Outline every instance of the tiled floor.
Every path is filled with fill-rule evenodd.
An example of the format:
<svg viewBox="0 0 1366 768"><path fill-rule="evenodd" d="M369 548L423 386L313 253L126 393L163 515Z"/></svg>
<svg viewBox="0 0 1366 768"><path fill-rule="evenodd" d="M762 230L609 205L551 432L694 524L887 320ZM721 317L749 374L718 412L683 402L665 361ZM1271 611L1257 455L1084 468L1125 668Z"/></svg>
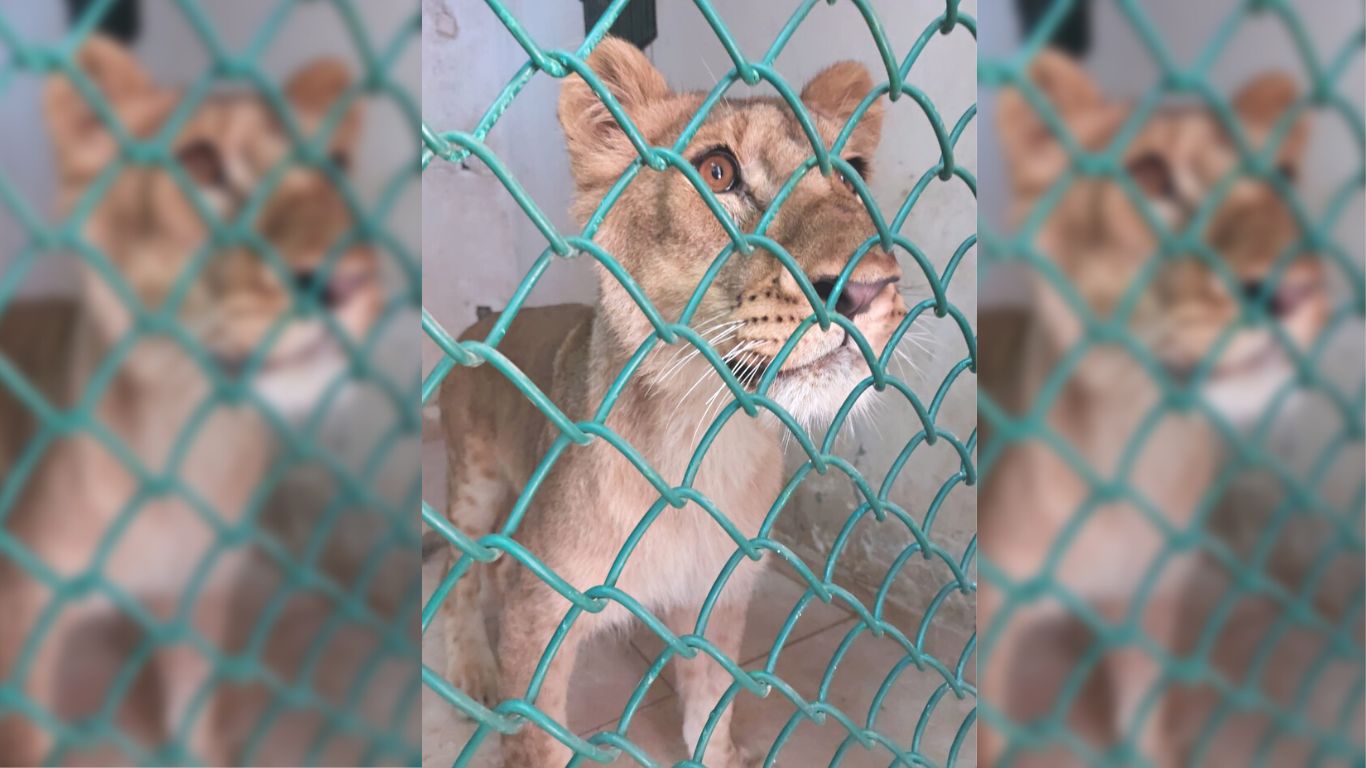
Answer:
<svg viewBox="0 0 1366 768"><path fill-rule="evenodd" d="M889 638L876 638L861 629L856 617L839 607L814 601L807 606L780 653L774 671L808 702L816 700L832 659L843 644L849 643L831 676L824 700L856 723L867 724L870 706L892 669L906 658L905 650ZM582 737L615 728L625 703L663 644L643 627L631 637L605 637L594 641L582 654L574 674L568 725ZM741 666L750 670L764 668L774 638L806 589L773 567L761 577L761 585L752 602L742 649ZM681 710L668 671L652 686L625 734L657 761L668 765L688 758L681 735ZM911 745L922 711L944 681L937 671L907 665L888 689L875 716L876 730L905 749ZM735 700L734 735L743 745L764 753L798 710L776 689L764 700L742 691ZM424 765L450 765L468 740L474 725L436 694L424 689L423 710ZM832 716L819 725L802 717L776 756L778 766L827 766L850 732ZM927 720L919 740L920 752L936 764L944 764L956 735L973 706L971 697L959 701L950 691L943 694ZM886 767L893 759L889 750L876 744L870 751L855 742L847 748L840 765L855 768L870 766ZM443 628L438 617L424 639L424 661L435 670L445 669ZM481 746L474 767L499 766L497 739L491 735ZM975 765L975 730L969 727L957 755L957 765ZM427 564L423 589L431 590L441 575L440 557ZM623 755L617 765L635 765L634 759Z"/></svg>

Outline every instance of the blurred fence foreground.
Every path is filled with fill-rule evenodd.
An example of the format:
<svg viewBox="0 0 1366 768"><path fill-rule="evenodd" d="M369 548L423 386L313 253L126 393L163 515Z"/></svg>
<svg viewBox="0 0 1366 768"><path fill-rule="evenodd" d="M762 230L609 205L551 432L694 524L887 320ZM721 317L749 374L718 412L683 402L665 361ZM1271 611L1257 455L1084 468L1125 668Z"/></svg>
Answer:
<svg viewBox="0 0 1366 768"><path fill-rule="evenodd" d="M76 15L63 20L58 2L0 4L0 105L19 140L0 146L0 242L16 247L0 256L0 693L0 764L415 764L417 683L417 379L415 234L395 209L415 189L417 116L411 93L417 17L375 4L208 3L72 2Z"/></svg>
<svg viewBox="0 0 1366 768"><path fill-rule="evenodd" d="M1029 8L1033 22L1017 49L985 51L980 73L984 113L993 114L995 167L983 166L983 185L1002 184L1009 210L982 219L984 290L1013 288L1013 303L981 313L983 491L979 502L982 755L985 765L1360 765L1363 761L1363 601L1366 597L1363 452L1363 254L1361 213L1366 177L1361 71L1366 34L1360 3L1210 3L1056 2ZM1050 47L1050 42L1089 40L1077 27L1095 23L1086 60Z"/></svg>

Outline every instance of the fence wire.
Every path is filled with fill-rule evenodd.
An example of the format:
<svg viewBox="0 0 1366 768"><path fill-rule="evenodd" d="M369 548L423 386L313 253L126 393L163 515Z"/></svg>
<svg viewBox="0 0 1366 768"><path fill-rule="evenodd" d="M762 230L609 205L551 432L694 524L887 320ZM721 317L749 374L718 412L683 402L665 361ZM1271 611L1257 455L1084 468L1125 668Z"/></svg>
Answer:
<svg viewBox="0 0 1366 768"><path fill-rule="evenodd" d="M1022 611L1050 602L1081 621L1093 634L1045 711L1027 722L1013 720L999 701L981 700L982 726L1003 734L1007 765L1038 749L1061 749L1085 765L1143 765L1153 757L1138 750L1138 735L1156 700L1182 688L1204 686L1218 699L1195 731L1185 765L1227 764L1213 745L1230 718L1251 713L1266 718L1244 764L1279 764L1276 750L1291 738L1309 745L1307 764L1363 765L1366 759L1358 738L1366 676L1361 629L1366 583L1352 587L1339 616L1326 613L1314 601L1328 574L1345 563L1361 574L1366 479L1350 465L1350 490L1335 500L1324 483L1344 457L1361 457L1366 388L1357 370L1344 385L1330 374L1335 339L1352 338L1366 313L1358 222L1343 228L1343 214L1366 187L1366 132L1359 104L1346 90L1352 69L1361 67L1366 27L1345 28L1340 49L1317 45L1305 22L1313 14L1345 7L1274 0L1235 1L1189 65L1179 59L1154 8L1129 0L1106 2L1159 72L1150 90L1135 97L1132 110L1101 147L1087 146L1070 131L1061 105L1030 72L1078 4L1062 0L1035 6L1041 21L1009 56L983 56L979 70L980 92L1013 90L1024 98L1067 157L1064 167L1017 216L1017 230L993 232L984 219L978 227L986 255L982 272L1026 270L1036 282L1049 284L1081 327L1080 337L1033 398L1014 405L984 388L978 400L984 434L979 471L989 487L1002 457L1024 445L1042 446L1088 488L1087 497L1044 556L1037 571L1022 579L1000 565L1013 541L982 541L981 584L1002 595L995 617L978 616L982 660L1000 652L1006 625ZM1038 234L1074 185L1097 179L1116 183L1159 243L1108 317L1090 305ZM1125 166L1131 139L1167 105L1181 99L1186 108L1206 108L1237 149L1237 163L1181 226L1172 230ZM1113 476L1051 428L1045 416L1059 403L1059 390L1087 353L1109 346L1123 349L1159 390L1158 401L1133 432L1113 436L1125 446ZM1238 302L1238 320L1227 325L1185 382L1171 372L1129 325L1139 296L1154 289L1161 270L1177 259L1189 259L1216 274ZM1164 542L1129 602L1134 606L1123 621L1111 623L1057 575L1082 530L1104 505L1113 503L1139 509ZM1252 140L1229 98L1211 83L1213 71L1244 27L1261 24L1281 27L1306 85L1262 144ZM1201 497L1188 527L1173 526L1132 468L1157 423L1172 414L1197 415L1210 423L1229 456ZM1212 213L1223 206L1233 182L1247 177L1270 184L1297 224L1295 241L1278 254L1264 290L1255 293L1232 283L1223 255L1205 240ZM1235 333L1249 326L1270 329L1295 370L1245 432L1198 392ZM1067 723L1081 689L1102 656L1133 646L1160 662L1162 672L1116 745L1108 748L1082 738ZM1229 587L1210 608L1197 645L1188 655L1146 637L1141 615L1164 566L1187 553L1199 553L1228 575ZM1342 290L1317 341L1303 349L1274 322L1270 300L1289 263L1302 254L1314 254L1329 266ZM1336 121L1346 128L1341 184L1333 189L1321 211L1311 209L1276 165L1277 154L1298 119L1312 115L1315 136ZM1332 411L1332 428L1303 472L1278 455L1271 436L1297 392L1311 392ZM1275 494L1248 502L1269 504L1271 511L1246 549L1237 549L1208 526L1212 516L1240 479L1254 474L1273 479ZM1275 606L1276 620L1259 631L1245 677L1229 677L1212 659L1239 601L1260 598ZM1272 698L1265 691L1270 671L1285 663L1278 646L1289 632L1309 632L1322 643L1321 653L1305 666L1290 697ZM1328 530L1302 583L1285 583L1274 576L1273 554L1308 519ZM1312 722L1306 714L1311 702L1331 676L1345 676L1334 723Z"/></svg>
<svg viewBox="0 0 1366 768"><path fill-rule="evenodd" d="M360 764L420 762L413 727L420 690L413 633L420 597L414 580L395 616L376 609L369 598L385 562L396 556L418 558L418 531L411 513L421 495L416 469L403 499L388 498L374 489L393 452L418 439L417 370L388 371L376 364L376 344L415 319L420 302L419 262L395 227L394 208L420 177L416 161L388 170L377 200L368 203L324 150L350 104L391 104L416 134L420 120L410 84L397 79L394 63L413 46L420 26L416 10L387 40L373 39L356 2L336 0L323 4L273 2L245 46L232 50L218 30L221 7L190 0L147 3L148 15L175 15L210 63L185 89L172 117L147 139L130 132L93 76L78 64L80 52L116 3L91 2L62 38L50 43L26 39L22 15L35 9L12 4L0 16L0 103L13 94L22 78L69 78L117 145L116 157L94 178L66 217L49 224L43 212L53 201L30 199L19 180L0 172L0 207L26 239L0 278L0 313L23 302L26 281L43 261L73 252L83 269L107 283L133 319L132 327L69 407L0 353L0 395L16 399L36 422L32 436L0 480L0 523L6 522L52 446L78 435L94 439L135 482L136 489L107 531L90 562L70 576L33 554L8 527L0 528L0 557L46 587L50 596L37 624L28 628L19 662L0 679L0 718L23 717L54 737L45 764L60 764L91 748L115 748L129 764L194 764L202 760L186 739L209 698L228 688L262 686L268 693L237 755L245 764L263 760L261 750L291 715L309 714L317 724L291 762L329 763L339 742L356 746ZM85 225L119 175L144 168L164 169L197 212L208 233L198 252L182 254L186 265L164 303L146 306L113 259L94 242ZM292 143L289 151L228 217L220 217L175 157L174 142L183 123L225 86L268 105ZM163 463L152 464L95 417L95 409L133 345L148 336L170 339L201 366L211 392L179 430L174 449ZM25 678L36 654L49 652L47 632L67 606L92 599L107 600L136 624L143 638L129 653L93 714L72 721L25 694ZM179 320L189 285L198 280L218 248L246 247L292 286L291 308L279 314L239 371L218 364L203 339ZM170 621L160 620L140 605L139 596L108 580L102 571L125 530L150 505L166 499L184 504L215 534L215 542L183 591ZM348 208L353 226L330 247L312 286L295 284L277 247L258 231L256 215L294 167L324 171ZM283 31L298 14L333 13L347 38L354 81L316 132L306 132L277 79L259 64L269 50L291 44ZM253 409L268 426L281 449L243 509L215 509L180 473L192 445L215 437L202 428L206 415L218 409ZM298 424L247 384L290 321L300 316L323 320L348 362ZM226 651L191 624L200 586L221 557L245 547L261 552L282 576L241 651ZM162 648L188 645L210 662L213 672L195 693L167 744L146 744L127 733L117 717L148 659ZM377 245L402 285L390 294L365 338L352 338L323 307L322 292L341 252L360 240ZM358 468L322 436L352 381L378 393L394 416L389 426L370 443ZM284 541L260 523L272 493L300 468L327 479L321 512L301 543ZM329 612L299 657L298 674L284 674L262 658L292 598L323 595ZM333 542L356 520L357 510L382 522L353 580L340 577L324 564ZM378 639L341 693L326 688L328 656L339 634L360 627ZM413 672L387 723L356 715L379 669L397 662Z"/></svg>
<svg viewBox="0 0 1366 768"><path fill-rule="evenodd" d="M941 677L937 691L928 699L914 733L888 733L877 725L878 696L869 713L845 712L825 698L804 699L774 671L783 638L759 668L745 669L733 658L723 662L735 680L711 713L713 720L741 694L786 697L794 708L790 720L767 751L766 765L800 763L804 756L783 750L798 723L836 721L849 733L834 760L838 765L855 745L897 765L934 765L920 750L924 725L945 696L974 701L971 640L956 659L939 659L925 649L925 638L947 596L974 593L975 542L961 552L948 552L934 540L932 522L950 488L975 482L975 431L965 439L938 425L939 408L948 390L976 368L976 341L971 320L945 296L960 261L976 244L975 234L963 240L940 273L901 230L928 184L961 183L976 196L976 179L955 160L955 145L976 114L975 104L947 123L928 96L910 81L915 63L932 39L962 30L976 38L976 23L951 0L924 27L912 47L898 59L869 0L850 0L865 21L887 77L867 94L846 123L845 136L876 100L913 101L935 133L941 159L920 177L889 222L877 207L861 178L816 137L803 103L773 63L820 0L802 0L762 58L748 59L710 1L694 3L733 61L672 147L650 146L585 60L630 0L613 1L576 51L546 50L500 0L485 1L528 57L475 127L445 132L423 125L423 169L436 162L485 164L548 243L513 295L485 341L458 341L424 308L423 331L445 354L422 382L423 403L433 400L446 376L459 376L461 367L491 365L538 407L559 432L534 475L540 478L566 449L603 439L644 471L660 500L640 513L646 526L667 508L704 500L687 484L669 487L634 447L619 438L604 423L618 391L657 344L698 347L734 397L711 422L692 460L695 467L727 419L769 412L780 419L805 458L773 505L767 524L754 539L738 536L733 560L716 581L706 604L711 605L736 563L770 553L790 563L808 584L790 622L813 600L842 602L859 616L853 635L865 632L894 640L906 653L881 684L884 691L913 670ZM640 173L684 173L732 240L716 257L716 265L730 258L780 258L811 300L813 312L793 334L753 393L745 390L719 356L688 324L711 280L698 285L677 323L663 319L615 258L592 241L594 233L625 187ZM877 242L888 251L899 250L921 271L933 295L910 308L879 360L867 356L872 374L853 388L824 437L809 434L766 393L769 381L807 329L837 323L859 339L862 333L832 310L838 290L822 303L805 275L764 231L799 178L809 172L830 173L833 168L852 180L878 231L862 250ZM551 261L592 257L628 290L654 329L616 379L592 421L576 423L546 398L528 377L499 352L498 343ZM622 128L638 153L577 236L558 232L485 140L522 89L535 77L563 78L581 74ZM502 530L472 540L424 500L422 519L455 547L457 561L423 607L422 626L425 633L453 586L475 566L501 556L532 569L571 604L565 628L584 612L597 613L617 601L649 627L667 646L624 707L617 727L582 739L535 707L534 694L486 708L424 664L423 682L478 726L454 762L466 766L489 734L509 734L525 728L544 728L574 751L573 764L610 762L624 753L643 766L659 763L625 735L651 681L673 656L690 659L701 653L723 660L725 656L700 634L674 635L655 617L608 582L580 593L516 542L517 526L536 488L524 490ZM885 577L889 586L912 555L941 561L951 574L913 633L884 619L882 600L869 607L831 579L840 547L816 570L770 534L771 524L794 489L813 472L847 474L866 498L851 516L874 515L878 521L905 526L915 541ZM772 85L806 128L813 154L793 173L754 232L740 232L681 153L716 104L738 83ZM918 417L887 482L875 483L834 451L835 438L857 399L870 387L909 402ZM928 404L888 366L898 342L925 312L957 325L968 353L938 385ZM955 449L961 462L923 511L905 509L887 497L895 475L917 447L942 441ZM955 763L964 744L975 738L975 707L959 725L946 763ZM542 669L552 659L565 633L560 631L540 659ZM700 766L705 737L690 760L679 765ZM847 642L828 664L829 675L852 644ZM631 556L630 543L615 558L618 566ZM706 625L709 607L698 620Z"/></svg>

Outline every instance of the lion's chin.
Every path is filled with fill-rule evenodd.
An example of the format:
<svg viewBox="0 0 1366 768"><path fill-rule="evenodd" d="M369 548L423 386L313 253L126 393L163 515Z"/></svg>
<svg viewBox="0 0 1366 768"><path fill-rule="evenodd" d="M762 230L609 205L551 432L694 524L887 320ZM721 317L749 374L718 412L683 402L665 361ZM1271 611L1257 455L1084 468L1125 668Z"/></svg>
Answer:
<svg viewBox="0 0 1366 768"><path fill-rule="evenodd" d="M857 384L869 375L868 365L856 348L839 347L819 359L796 368L783 370L775 377L768 390L768 395L800 424L807 426L815 426L829 423L841 409ZM858 414L869 401L862 391L852 413Z"/></svg>

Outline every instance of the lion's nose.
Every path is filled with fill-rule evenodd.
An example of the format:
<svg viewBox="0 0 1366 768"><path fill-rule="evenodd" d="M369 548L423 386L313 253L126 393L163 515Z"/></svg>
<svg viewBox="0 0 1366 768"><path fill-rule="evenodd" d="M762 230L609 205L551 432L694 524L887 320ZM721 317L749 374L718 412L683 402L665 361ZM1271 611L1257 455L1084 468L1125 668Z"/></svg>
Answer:
<svg viewBox="0 0 1366 768"><path fill-rule="evenodd" d="M836 312L852 320L866 311L874 300L886 286L897 281L898 277L889 277L869 282L852 280L846 283L834 307ZM838 276L819 279L813 282L813 286L822 301L828 301Z"/></svg>
<svg viewBox="0 0 1366 768"><path fill-rule="evenodd" d="M296 269L293 275L293 282L296 293L303 294L316 290L321 277L316 270L308 269ZM338 294L333 285L329 284L322 287L319 298L323 306L330 309L338 303Z"/></svg>

